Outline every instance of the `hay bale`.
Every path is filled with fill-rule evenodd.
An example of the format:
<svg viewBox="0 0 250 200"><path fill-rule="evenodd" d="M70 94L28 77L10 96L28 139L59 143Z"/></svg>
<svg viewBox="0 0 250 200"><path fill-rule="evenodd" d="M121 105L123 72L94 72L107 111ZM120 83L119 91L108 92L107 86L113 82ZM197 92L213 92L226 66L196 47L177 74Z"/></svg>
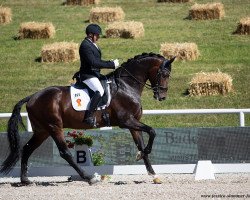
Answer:
<svg viewBox="0 0 250 200"><path fill-rule="evenodd" d="M7 24L11 22L12 18L12 13L10 8L6 7L4 7L0 6L0 24Z"/></svg>
<svg viewBox="0 0 250 200"><path fill-rule="evenodd" d="M158 0L158 2L163 2L176 3L182 3L191 2L191 0Z"/></svg>
<svg viewBox="0 0 250 200"><path fill-rule="evenodd" d="M216 95L220 94L225 95L232 91L232 80L231 76L225 73L219 72L211 72L207 73L201 72L195 75L190 82L189 93L190 96L203 96Z"/></svg>
<svg viewBox="0 0 250 200"><path fill-rule="evenodd" d="M160 52L164 57L168 58L172 58L176 56L176 59L179 60L196 60L199 56L200 55L199 52L197 45L194 43L164 43L162 44L161 45Z"/></svg>
<svg viewBox="0 0 250 200"><path fill-rule="evenodd" d="M236 31L234 32L235 34L248 35L250 34L250 17L244 17L246 18L242 18L238 24Z"/></svg>
<svg viewBox="0 0 250 200"><path fill-rule="evenodd" d="M65 4L68 5L76 5L87 6L92 4L96 4L96 5L100 3L100 0L66 0Z"/></svg>
<svg viewBox="0 0 250 200"><path fill-rule="evenodd" d="M49 38L51 38L53 37L55 33L55 29L52 23L48 23L30 22L25 22L20 25L18 36L18 39L30 38L31 39Z"/></svg>
<svg viewBox="0 0 250 200"><path fill-rule="evenodd" d="M90 12L90 16L89 18L90 22L99 23L103 23L118 21L122 21L124 19L125 15L121 7L94 7L96 8L92 8Z"/></svg>
<svg viewBox="0 0 250 200"><path fill-rule="evenodd" d="M108 38L115 38L119 37L124 38L136 38L143 37L144 35L144 28L143 23L139 22L131 21L127 21L129 22L115 22L111 24L110 23L106 29L105 30L107 39Z"/></svg>
<svg viewBox="0 0 250 200"><path fill-rule="evenodd" d="M224 9L224 5L221 3L209 3L205 4L194 4L189 11L189 19L202 20L218 19L222 19L223 18L225 14Z"/></svg>
<svg viewBox="0 0 250 200"><path fill-rule="evenodd" d="M55 42L57 43L48 44L43 46L41 52L41 61L44 62L72 62L78 60L79 60L79 56L78 49L79 48L77 43L69 42Z"/></svg>

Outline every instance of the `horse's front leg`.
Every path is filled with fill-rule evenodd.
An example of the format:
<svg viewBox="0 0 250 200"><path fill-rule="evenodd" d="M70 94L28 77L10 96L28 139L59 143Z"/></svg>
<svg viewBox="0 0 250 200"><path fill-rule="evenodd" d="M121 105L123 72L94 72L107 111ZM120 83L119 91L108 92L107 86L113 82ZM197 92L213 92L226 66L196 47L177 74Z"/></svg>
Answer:
<svg viewBox="0 0 250 200"><path fill-rule="evenodd" d="M152 175L154 179L153 178L153 182L157 184L161 184L162 182L158 177L153 169L147 154L143 152L143 150L145 146L144 141L142 135L142 131L137 131L129 129L132 135L136 145L137 146L140 153L140 158L143 159L145 166L149 175Z"/></svg>
<svg viewBox="0 0 250 200"><path fill-rule="evenodd" d="M143 153L146 154L146 155L151 153L153 144L156 134L153 128L144 124L140 122L137 123L141 125L138 126L138 129L134 129L137 130L146 132L149 136L148 142L145 148L143 148ZM143 140L142 135L140 138ZM144 145L144 142L143 143Z"/></svg>
<svg viewBox="0 0 250 200"><path fill-rule="evenodd" d="M130 119L126 121L123 125L124 126L119 126L122 128L128 128L129 130L140 131L146 132L149 136L148 144L146 146L143 150L143 153L148 154L150 154L152 149L153 144L156 134L153 128L140 122L136 119L134 118L130 118Z"/></svg>
<svg viewBox="0 0 250 200"><path fill-rule="evenodd" d="M155 175L155 173L150 162L149 157L148 159L148 154L144 153L145 146L143 138L142 133L143 132L139 131L130 130L131 133L135 143L139 151L139 154L137 154L137 158L136 159L138 160L143 159L145 166L149 175Z"/></svg>
<svg viewBox="0 0 250 200"><path fill-rule="evenodd" d="M150 126L145 125L145 127L147 131L144 131L148 133L149 137L148 143L144 150L145 155L146 154L150 154L151 153L153 144L156 134L153 128L149 127Z"/></svg>

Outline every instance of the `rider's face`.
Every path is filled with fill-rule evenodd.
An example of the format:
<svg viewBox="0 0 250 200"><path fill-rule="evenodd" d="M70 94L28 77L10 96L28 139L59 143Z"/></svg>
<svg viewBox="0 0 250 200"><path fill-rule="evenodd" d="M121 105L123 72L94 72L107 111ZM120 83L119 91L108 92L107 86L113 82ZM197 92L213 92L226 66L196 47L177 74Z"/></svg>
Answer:
<svg viewBox="0 0 250 200"><path fill-rule="evenodd" d="M95 44L97 42L99 38L99 34L93 34L92 40Z"/></svg>

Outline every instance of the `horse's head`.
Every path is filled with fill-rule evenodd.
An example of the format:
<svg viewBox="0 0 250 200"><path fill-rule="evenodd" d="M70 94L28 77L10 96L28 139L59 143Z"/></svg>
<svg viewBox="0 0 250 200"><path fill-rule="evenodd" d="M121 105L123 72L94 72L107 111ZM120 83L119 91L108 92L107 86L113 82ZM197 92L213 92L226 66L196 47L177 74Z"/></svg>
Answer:
<svg viewBox="0 0 250 200"><path fill-rule="evenodd" d="M149 80L152 86L152 87L154 94L154 98L160 101L165 100L165 99L167 95L169 78L170 78L171 68L171 64L175 59L175 57L173 57L173 58L169 60L165 60L165 58L162 62L158 62L158 64L150 70L149 76Z"/></svg>
<svg viewBox="0 0 250 200"><path fill-rule="evenodd" d="M167 60L162 56L158 54L150 53L144 53L135 57L122 64L120 68L119 68L114 72L118 79L124 78L125 82L129 85L138 90L138 94L141 94L144 86L148 88L153 90L154 94L154 98L160 101L164 100L167 97L168 83L170 76L171 68L171 64L175 59L175 57L169 60ZM149 80L151 84L146 84L147 80Z"/></svg>

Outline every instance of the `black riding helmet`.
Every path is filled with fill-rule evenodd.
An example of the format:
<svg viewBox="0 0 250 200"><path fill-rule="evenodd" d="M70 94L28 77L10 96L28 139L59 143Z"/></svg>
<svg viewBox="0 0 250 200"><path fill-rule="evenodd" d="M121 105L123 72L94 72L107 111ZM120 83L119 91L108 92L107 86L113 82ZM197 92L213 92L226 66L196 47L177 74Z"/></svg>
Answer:
<svg viewBox="0 0 250 200"><path fill-rule="evenodd" d="M99 25L95 24L91 24L87 26L86 29L86 33L87 35L91 33L93 34L97 34L101 35L102 33L102 31Z"/></svg>

